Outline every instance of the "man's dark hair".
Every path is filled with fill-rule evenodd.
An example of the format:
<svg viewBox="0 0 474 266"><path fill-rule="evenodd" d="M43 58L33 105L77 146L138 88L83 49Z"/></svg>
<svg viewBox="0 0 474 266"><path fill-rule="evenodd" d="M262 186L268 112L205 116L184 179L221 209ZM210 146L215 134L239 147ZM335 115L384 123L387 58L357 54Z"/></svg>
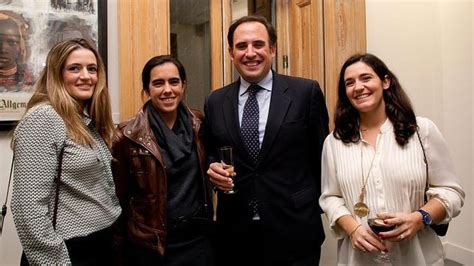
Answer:
<svg viewBox="0 0 474 266"><path fill-rule="evenodd" d="M234 33L237 27L242 24L248 22L257 22L263 24L265 27L269 36L269 42L270 46L275 46L277 41L277 36L276 31L272 24L268 22L268 21L265 17L261 16L257 16L249 15L251 16L246 16L242 17L233 23L232 24L229 28L227 38L228 44L232 49L233 45Z"/></svg>

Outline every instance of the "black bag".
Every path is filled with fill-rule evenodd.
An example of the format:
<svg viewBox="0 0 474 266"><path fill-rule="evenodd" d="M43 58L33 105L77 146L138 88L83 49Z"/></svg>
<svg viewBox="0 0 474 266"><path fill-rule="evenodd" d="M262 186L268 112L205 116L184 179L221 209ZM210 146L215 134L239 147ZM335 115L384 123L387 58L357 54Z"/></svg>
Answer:
<svg viewBox="0 0 474 266"><path fill-rule="evenodd" d="M421 140L421 138L418 131L416 131L421 147L423 152L424 160L426 168L426 184L424 194L424 200L425 204L428 200L427 199L427 195L426 193L429 187L428 178L429 178L428 169L428 163L423 144ZM445 224L431 224L430 227L435 231L438 236L444 236L447 234L449 223Z"/></svg>
<svg viewBox="0 0 474 266"><path fill-rule="evenodd" d="M430 225L433 230L435 231L438 236L445 236L447 234L449 223L445 224L432 224Z"/></svg>
<svg viewBox="0 0 474 266"><path fill-rule="evenodd" d="M9 191L11 180L14 162L14 154L13 154L10 171L8 183L6 191L6 195L4 203L2 207L1 213L0 216L0 236L2 235L4 222L5 217L7 213L7 206Z"/></svg>

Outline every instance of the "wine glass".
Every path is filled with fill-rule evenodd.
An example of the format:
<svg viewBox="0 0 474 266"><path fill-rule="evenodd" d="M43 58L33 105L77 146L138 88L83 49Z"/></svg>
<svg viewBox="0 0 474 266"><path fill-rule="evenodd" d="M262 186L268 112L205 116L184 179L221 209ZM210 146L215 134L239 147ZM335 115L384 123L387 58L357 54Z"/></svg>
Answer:
<svg viewBox="0 0 474 266"><path fill-rule="evenodd" d="M394 229L395 229L396 225L388 225L384 223L384 219L378 217L378 212L370 212L368 217L367 222L372 231L378 236L379 233L384 232L390 231ZM373 259L375 262L382 263L392 263L392 261L391 257L389 253L384 251L380 251ZM380 237L381 242L388 247L389 243L390 242L386 242L381 238Z"/></svg>
<svg viewBox="0 0 474 266"><path fill-rule="evenodd" d="M224 170L226 170L229 174L230 178L234 179L234 171L233 152L233 148L230 146L224 146L219 149L219 154L222 165ZM237 192L234 188L231 189L223 192L226 194L234 194Z"/></svg>

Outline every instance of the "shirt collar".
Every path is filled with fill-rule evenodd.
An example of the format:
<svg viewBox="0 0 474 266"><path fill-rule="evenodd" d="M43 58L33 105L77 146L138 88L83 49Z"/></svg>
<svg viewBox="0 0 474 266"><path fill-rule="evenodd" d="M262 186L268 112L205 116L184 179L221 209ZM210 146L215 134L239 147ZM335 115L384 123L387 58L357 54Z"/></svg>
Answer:
<svg viewBox="0 0 474 266"><path fill-rule="evenodd" d="M393 126L390 120L389 119L388 117L382 125L380 129L380 130L381 133L385 133L389 131L393 131Z"/></svg>
<svg viewBox="0 0 474 266"><path fill-rule="evenodd" d="M272 85L273 73L272 71L268 71L270 72L259 82L256 84L258 85L264 89L271 92L272 90ZM247 92L248 91L248 87L252 84L248 82L241 77L240 76L240 81L239 96L241 96Z"/></svg>
<svg viewBox="0 0 474 266"><path fill-rule="evenodd" d="M84 110L82 118L83 123L88 126L89 126L92 121L92 120L89 115L87 111L85 110Z"/></svg>
<svg viewBox="0 0 474 266"><path fill-rule="evenodd" d="M393 125L389 119L388 116L382 125L381 124L380 130L380 134L385 134L385 133L393 131ZM361 142L367 143L366 141L363 137L362 131L359 131L360 139L363 141Z"/></svg>

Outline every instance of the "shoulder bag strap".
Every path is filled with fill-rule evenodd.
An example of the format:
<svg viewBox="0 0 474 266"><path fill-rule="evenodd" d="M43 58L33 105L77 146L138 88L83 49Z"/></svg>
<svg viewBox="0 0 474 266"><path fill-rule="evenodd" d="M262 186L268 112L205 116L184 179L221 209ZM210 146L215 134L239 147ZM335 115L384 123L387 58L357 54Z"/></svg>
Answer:
<svg viewBox="0 0 474 266"><path fill-rule="evenodd" d="M423 144L418 130L416 132L419 142L421 146L424 158L425 166L426 170L426 183L424 197L424 201L427 202L427 197L426 193L429 187L428 178L429 180L428 167L428 163L424 146Z"/></svg>
<svg viewBox="0 0 474 266"><path fill-rule="evenodd" d="M53 221L52 219L53 224L53 228L56 229L57 214L58 208L59 192L59 188L61 180L62 166L63 156L65 147L65 143L61 149L58 160L58 166L57 175L55 179L56 187L55 194L55 198L53 214Z"/></svg>
<svg viewBox="0 0 474 266"><path fill-rule="evenodd" d="M11 165L10 171L7 188L6 193L6 195L4 203L2 207L1 213L0 228L0 236L2 233L3 229L4 219L7 213L7 205L9 193L9 190L12 177L13 168L15 156L15 153L13 152L12 160Z"/></svg>

